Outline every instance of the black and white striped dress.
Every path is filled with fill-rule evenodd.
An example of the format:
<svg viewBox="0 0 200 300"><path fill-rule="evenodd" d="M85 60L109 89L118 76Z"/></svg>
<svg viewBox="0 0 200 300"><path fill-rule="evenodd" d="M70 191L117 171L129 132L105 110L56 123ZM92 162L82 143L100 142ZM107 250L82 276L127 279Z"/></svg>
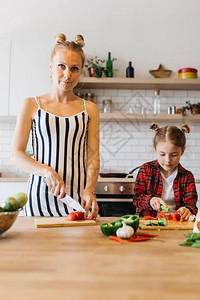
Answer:
<svg viewBox="0 0 200 300"><path fill-rule="evenodd" d="M66 187L66 192L77 201L80 202L81 198L80 196L86 183L86 152L87 128L89 117L85 108L85 100L83 100L83 111L75 115L68 117L61 117L50 113L40 108L39 100L36 98L38 109L33 119L32 133L33 143L33 148L35 160L54 168L56 172L60 175L64 182ZM63 203L49 192L44 177L31 174L29 177L28 188L28 201L25 207L25 216L65 216L73 210Z"/></svg>

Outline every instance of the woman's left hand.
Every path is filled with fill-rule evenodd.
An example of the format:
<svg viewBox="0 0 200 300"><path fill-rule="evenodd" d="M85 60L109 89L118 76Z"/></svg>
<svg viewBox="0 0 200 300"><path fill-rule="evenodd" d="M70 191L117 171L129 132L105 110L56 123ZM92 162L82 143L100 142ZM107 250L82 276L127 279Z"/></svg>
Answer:
<svg viewBox="0 0 200 300"><path fill-rule="evenodd" d="M178 209L177 212L179 212L180 215L182 219L187 221L189 218L191 214L191 212L188 208L184 207L182 207Z"/></svg>
<svg viewBox="0 0 200 300"><path fill-rule="evenodd" d="M98 204L96 199L95 195L92 194L92 192L86 191L84 191L81 198L81 205L82 205L86 212L85 217L86 215L86 219L87 218L90 208L92 208L91 214L90 217L92 217L94 219L96 218L99 210Z"/></svg>

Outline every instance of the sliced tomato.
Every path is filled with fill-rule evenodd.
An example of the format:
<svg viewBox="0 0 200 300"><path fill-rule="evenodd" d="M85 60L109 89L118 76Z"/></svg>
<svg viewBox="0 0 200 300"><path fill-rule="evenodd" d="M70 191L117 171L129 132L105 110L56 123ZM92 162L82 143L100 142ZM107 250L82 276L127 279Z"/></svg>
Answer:
<svg viewBox="0 0 200 300"><path fill-rule="evenodd" d="M77 221L78 219L78 217L76 213L75 212L71 212L71 214L70 212L66 219L69 221Z"/></svg>
<svg viewBox="0 0 200 300"><path fill-rule="evenodd" d="M168 220L166 214L165 213L161 213L157 215L156 219L158 220L162 218L166 218L164 219Z"/></svg>
<svg viewBox="0 0 200 300"><path fill-rule="evenodd" d="M176 213L170 213L168 217L169 220L175 221L179 221L180 219L180 214Z"/></svg>
<svg viewBox="0 0 200 300"><path fill-rule="evenodd" d="M80 220L84 219L84 213L79 211L75 211L73 212L77 215L77 219Z"/></svg>

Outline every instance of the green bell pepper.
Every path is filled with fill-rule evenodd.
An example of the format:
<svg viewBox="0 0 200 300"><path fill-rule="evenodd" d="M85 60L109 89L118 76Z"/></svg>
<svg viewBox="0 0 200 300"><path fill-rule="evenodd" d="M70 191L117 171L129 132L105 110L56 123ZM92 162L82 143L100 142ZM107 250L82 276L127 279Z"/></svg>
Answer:
<svg viewBox="0 0 200 300"><path fill-rule="evenodd" d="M100 224L100 226L102 233L106 235L106 236L115 235L116 235L116 233L117 229L122 227L122 223L119 219L118 221L109 223L104 223Z"/></svg>
<svg viewBox="0 0 200 300"><path fill-rule="evenodd" d="M168 221L164 218L162 218L158 220L158 225L163 226L167 226L168 225Z"/></svg>
<svg viewBox="0 0 200 300"><path fill-rule="evenodd" d="M125 223L129 226L131 226L134 230L134 232L136 232L139 226L139 216L137 215L125 215L120 218L121 222L124 221L125 221Z"/></svg>

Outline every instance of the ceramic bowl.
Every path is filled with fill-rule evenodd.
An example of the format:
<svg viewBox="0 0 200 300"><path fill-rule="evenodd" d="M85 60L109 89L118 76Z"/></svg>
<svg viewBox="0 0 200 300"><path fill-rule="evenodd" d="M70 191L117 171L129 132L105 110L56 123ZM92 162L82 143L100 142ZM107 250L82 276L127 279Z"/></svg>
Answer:
<svg viewBox="0 0 200 300"><path fill-rule="evenodd" d="M17 218L18 215L21 209L19 209L19 210L11 212L0 212L0 236L2 237L6 236L4 234L14 223Z"/></svg>

